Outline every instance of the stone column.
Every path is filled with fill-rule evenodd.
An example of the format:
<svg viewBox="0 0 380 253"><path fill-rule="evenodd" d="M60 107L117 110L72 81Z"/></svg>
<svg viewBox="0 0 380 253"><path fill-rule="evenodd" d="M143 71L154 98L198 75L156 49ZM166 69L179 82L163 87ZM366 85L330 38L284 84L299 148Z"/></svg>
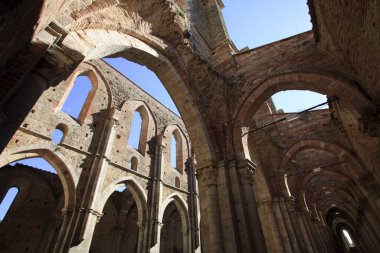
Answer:
<svg viewBox="0 0 380 253"><path fill-rule="evenodd" d="M62 219L63 221L57 238L55 243L53 252L55 253L68 252L70 245L71 237L70 233L72 230L74 225L72 224L73 220L74 212L73 210L63 210L62 213Z"/></svg>
<svg viewBox="0 0 380 253"><path fill-rule="evenodd" d="M192 156L190 157L186 163L186 172L188 176L188 185L190 194L189 205L189 214L191 226L191 252L200 252L200 235L199 231L198 202L198 194L197 190L198 188L195 176L195 167Z"/></svg>
<svg viewBox="0 0 380 253"><path fill-rule="evenodd" d="M359 214L360 212L363 216L364 214L367 222L365 223L368 224L371 229L373 236L374 239L375 237L376 244L376 248L377 246L380 250L380 226L378 218L378 216L374 215L371 206L366 198L363 200L359 201L359 208L360 206Z"/></svg>
<svg viewBox="0 0 380 253"><path fill-rule="evenodd" d="M299 241L302 241L304 244L306 248L304 249L308 250L304 252L307 252L314 253L314 251L311 240L310 239L311 236L305 224L305 210L301 209L298 209L298 210L295 214L296 217L298 222L297 221L296 227L297 225L300 233L301 233L302 237L298 237Z"/></svg>
<svg viewBox="0 0 380 253"><path fill-rule="evenodd" d="M291 252L285 249L285 241L282 239L280 229L281 229L279 225L276 221L274 213L274 205L272 201L268 201L263 203L258 203L258 208L263 229L268 252L274 253L278 253Z"/></svg>
<svg viewBox="0 0 380 253"><path fill-rule="evenodd" d="M359 217L357 223L358 226L357 229L358 238L356 239L360 241L358 243L369 252L376 252L377 248L373 238L371 235L372 235L372 231L369 229L364 217Z"/></svg>
<svg viewBox="0 0 380 253"><path fill-rule="evenodd" d="M254 191L253 184L253 174L256 167L255 164L248 160L239 160L238 163L238 171L240 184L241 196L241 202L243 206L245 218L248 228L248 232L249 238L252 238L253 240L248 239L251 243L252 252L263 253L267 252L264 235L262 228Z"/></svg>
<svg viewBox="0 0 380 253"><path fill-rule="evenodd" d="M50 217L44 229L42 240L41 239L37 248L37 252L46 253L47 253L52 251L60 230L63 220L63 218L58 215L55 214L51 217Z"/></svg>
<svg viewBox="0 0 380 253"><path fill-rule="evenodd" d="M218 172L216 166L211 164L204 167L197 168L197 175L199 186L200 201L201 221L201 229L203 238L202 242L202 246L203 252L212 253L221 253L225 252L224 248L223 239L222 228L221 211L219 208L219 203L217 182L217 178ZM231 238L231 240L235 240L235 238Z"/></svg>
<svg viewBox="0 0 380 253"><path fill-rule="evenodd" d="M34 70L27 75L19 86L7 100L2 107L0 113L0 151L1 153L14 134L35 104L44 91L50 86L49 77L50 76L45 73L50 71L55 72L54 66L49 65L45 60L41 60Z"/></svg>
<svg viewBox="0 0 380 253"><path fill-rule="evenodd" d="M365 241L367 246L374 252L376 252L376 250L380 249L380 242L377 236L375 231L374 231L370 221L365 213L361 209L359 212L359 216L357 220L357 224L358 224L362 231L361 230L360 234ZM366 207L363 208L366 209Z"/></svg>
<svg viewBox="0 0 380 253"><path fill-rule="evenodd" d="M302 239L302 233L300 232L296 217L296 210L294 202L294 197L284 197L280 198L280 205L282 213L284 217L284 221L285 221L293 248L294 252L298 252L303 253L308 251L305 250L307 250L305 245Z"/></svg>
<svg viewBox="0 0 380 253"><path fill-rule="evenodd" d="M84 193L82 198L81 205L76 216L75 223L76 224L73 242L76 246L71 248L69 252L89 252L90 246L97 221L102 215L101 211L95 209L100 200L99 198L103 185L109 161L108 157L111 151L113 143L115 138L116 124L118 124L114 108L110 112L110 116L105 123L102 134L100 138L95 156L90 168L88 177L86 179L84 189Z"/></svg>
<svg viewBox="0 0 380 253"><path fill-rule="evenodd" d="M162 164L164 164L164 158L166 154L166 147L162 145L162 141L157 139L159 137L156 137L156 144L154 164L151 170L151 175L152 179L150 182L150 187L148 193L149 212L149 216L148 220L151 222L147 226L148 231L147 246L148 244L151 252L159 252L160 248L160 238L161 234L162 224L159 220L160 204L162 200Z"/></svg>
<svg viewBox="0 0 380 253"><path fill-rule="evenodd" d="M289 234L287 225L284 219L280 205L280 199L276 197L276 198L273 199L272 207L277 226L279 230L280 234L284 247L284 252L290 253L294 252L299 252L299 250L297 251L297 247L294 251L293 246L293 245L291 241L295 239Z"/></svg>
<svg viewBox="0 0 380 253"><path fill-rule="evenodd" d="M310 217L309 222L309 226L311 230L312 230L315 237L315 239L314 240L317 245L318 249L319 247L319 252L329 253L328 252L328 241L325 241L322 235L321 236L321 231L320 227L321 225L317 219L313 217Z"/></svg>
<svg viewBox="0 0 380 253"><path fill-rule="evenodd" d="M307 233L307 236L310 243L314 252L318 253L323 251L321 247L320 248L320 244L318 236L314 229L314 224L311 223L312 216L311 218L311 212L306 209L302 209L300 214L303 222L303 224Z"/></svg>
<svg viewBox="0 0 380 253"><path fill-rule="evenodd" d="M143 253L147 252L147 244L145 243L146 241L146 237L144 236L146 232L147 227L145 222L136 222L138 229L138 244L137 253Z"/></svg>
<svg viewBox="0 0 380 253"><path fill-rule="evenodd" d="M4 88L0 90L4 93L0 98L0 153L2 152L19 127L45 90L50 86L58 83L69 75L72 70L79 64L81 60L74 64L73 60L62 54L62 50L55 45L59 39L57 33L53 35L43 30L34 41L24 49L4 68L0 71L0 80L1 84Z"/></svg>
<svg viewBox="0 0 380 253"><path fill-rule="evenodd" d="M380 186L377 182L375 178L373 173L367 173L367 174L361 177L358 181L360 186L364 189L368 196L367 199L368 199L368 203L375 212L377 214L380 210Z"/></svg>

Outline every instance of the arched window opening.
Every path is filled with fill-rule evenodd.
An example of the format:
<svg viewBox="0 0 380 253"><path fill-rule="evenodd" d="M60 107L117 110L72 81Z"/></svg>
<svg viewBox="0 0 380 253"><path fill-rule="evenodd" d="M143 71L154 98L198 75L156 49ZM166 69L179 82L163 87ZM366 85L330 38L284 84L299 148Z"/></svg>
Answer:
<svg viewBox="0 0 380 253"><path fill-rule="evenodd" d="M141 151L140 148L140 144L142 125L142 119L141 114L139 111L135 111L133 114L133 116L130 131L129 136L128 145L136 149L137 150Z"/></svg>
<svg viewBox="0 0 380 253"><path fill-rule="evenodd" d="M15 166L16 164L20 164L24 165L45 171L55 174L57 174L56 170L44 159L42 158L29 158L27 159L19 160L10 164L11 166Z"/></svg>
<svg viewBox="0 0 380 253"><path fill-rule="evenodd" d="M300 112L320 104L328 101L327 100L326 96L318 93L309 91L301 90L288 90L286 91L282 91L275 94L272 97L273 102L277 111L272 113L287 113ZM328 109L328 104L321 106L312 110L324 109Z"/></svg>
<svg viewBox="0 0 380 253"><path fill-rule="evenodd" d="M136 157L132 157L131 160L131 165L130 169L133 170L137 171L138 165L138 159Z"/></svg>
<svg viewBox="0 0 380 253"><path fill-rule="evenodd" d="M350 248L355 247L355 245L350 234L346 229L342 229L341 231L341 235L344 243L346 247L346 248Z"/></svg>
<svg viewBox="0 0 380 253"><path fill-rule="evenodd" d="M177 115L180 115L177 108L168 92L165 87L155 73L150 70L146 67L133 62L129 61L124 58L119 57L117 58L104 58L103 60L121 73L133 82L139 87L149 94L168 108Z"/></svg>
<svg viewBox="0 0 380 253"><path fill-rule="evenodd" d="M2 201L0 205L0 223L3 221L6 215L15 199L19 190L15 187L13 187L9 189Z"/></svg>
<svg viewBox="0 0 380 253"><path fill-rule="evenodd" d="M66 135L68 131L68 127L64 124L60 123L60 125L59 123L54 131L53 130L52 137L52 141L57 144L59 144L63 142Z"/></svg>
<svg viewBox="0 0 380 253"><path fill-rule="evenodd" d="M53 131L52 137L52 141L57 144L60 144L62 142L64 135L63 131L57 128Z"/></svg>
<svg viewBox="0 0 380 253"><path fill-rule="evenodd" d="M175 177L175 187L180 188L180 181L179 177Z"/></svg>
<svg viewBox="0 0 380 253"><path fill-rule="evenodd" d="M126 186L124 185L121 186L115 191L119 192L123 192L126 188Z"/></svg>
<svg viewBox="0 0 380 253"><path fill-rule="evenodd" d="M65 190L64 183L47 161L45 161L41 158L33 158L18 161L14 163L3 166L0 170L0 200L5 196L0 206L0 220L5 217L0 226L0 235L2 246L8 252L41 252L41 246L39 242L44 242L45 251L51 252L61 232L61 223L54 224L54 227L46 225L51 223L52 219L57 219L62 217L62 212L69 201L70 197Z"/></svg>
<svg viewBox="0 0 380 253"><path fill-rule="evenodd" d="M90 79L86 76L78 76L75 81L63 105L61 110L75 119L78 120L81 112L83 108L84 107L88 96L92 88L92 85Z"/></svg>
<svg viewBox="0 0 380 253"><path fill-rule="evenodd" d="M174 134L174 132L171 137L171 167L173 168L177 168L177 140Z"/></svg>

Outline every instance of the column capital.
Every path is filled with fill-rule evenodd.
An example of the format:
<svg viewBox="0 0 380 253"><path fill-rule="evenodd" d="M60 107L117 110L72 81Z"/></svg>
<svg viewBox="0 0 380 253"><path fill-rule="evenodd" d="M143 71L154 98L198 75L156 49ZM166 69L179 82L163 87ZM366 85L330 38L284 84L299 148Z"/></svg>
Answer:
<svg viewBox="0 0 380 253"><path fill-rule="evenodd" d="M237 163L238 168L246 168L252 171L252 174L255 169L256 171L257 166L254 162L248 159L239 159L238 158Z"/></svg>
<svg viewBox="0 0 380 253"><path fill-rule="evenodd" d="M197 168L196 175L197 178L199 183L199 186L217 185L217 177L218 167L213 163L212 163L207 166L201 168Z"/></svg>
<svg viewBox="0 0 380 253"><path fill-rule="evenodd" d="M241 183L245 185L247 184L252 185L253 185L253 178L254 172L256 168L256 164L251 161L248 159L240 159L236 161L238 171Z"/></svg>

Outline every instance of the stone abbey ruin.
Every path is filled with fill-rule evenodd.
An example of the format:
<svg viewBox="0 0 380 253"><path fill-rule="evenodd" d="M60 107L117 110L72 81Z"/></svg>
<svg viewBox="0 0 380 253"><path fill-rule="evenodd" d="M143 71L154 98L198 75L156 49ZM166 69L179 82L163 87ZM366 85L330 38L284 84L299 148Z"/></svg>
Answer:
<svg viewBox="0 0 380 253"><path fill-rule="evenodd" d="M17 192L0 226L0 252L64 252L119 253L123 252L200 253L254 253L375 253L380 251L380 65L380 0L307 1L313 30L256 48L238 50L228 35L221 12L224 5L221 0L16 0L0 2L0 202L14 188ZM146 67L155 73L170 94L181 115L176 115L104 61L105 57L121 57ZM276 108L271 98L275 93L288 90L307 90L328 96L328 108L287 114ZM83 75L90 80L91 86L79 115L73 118L61 109L77 79ZM55 174L17 163L22 160L37 157L44 159L56 170ZM128 145L135 113L141 115L141 130L136 148ZM53 141L52 136L57 129L63 134L61 141Z"/></svg>

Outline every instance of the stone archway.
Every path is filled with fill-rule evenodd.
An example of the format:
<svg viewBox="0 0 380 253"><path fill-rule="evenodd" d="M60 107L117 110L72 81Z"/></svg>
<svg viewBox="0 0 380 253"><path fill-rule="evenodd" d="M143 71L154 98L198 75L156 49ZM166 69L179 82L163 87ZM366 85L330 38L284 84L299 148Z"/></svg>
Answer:
<svg viewBox="0 0 380 253"><path fill-rule="evenodd" d="M306 90L315 92L329 96L335 95L356 114L360 115L364 115L374 110L373 106L370 102L354 85L347 81L343 81L338 79L323 75L307 73L288 73L269 78L252 91L245 99L235 113L234 132L234 143L235 153L240 157L249 157L247 137L242 138L243 134L247 131L253 116L264 102L270 98L274 94L280 91L293 90Z"/></svg>
<svg viewBox="0 0 380 253"><path fill-rule="evenodd" d="M160 253L174 253L178 252L185 253L190 252L190 223L188 213L188 211L184 202L178 195L174 194L166 199L163 204L160 213L160 217L159 219L163 225L162 224L160 239Z"/></svg>
<svg viewBox="0 0 380 253"><path fill-rule="evenodd" d="M155 41L145 42L129 35L120 32L97 29L73 31L67 35L63 43L73 50L84 55L86 60L97 59L105 57L122 57L128 60L139 64L145 66L156 74L167 90L175 103L179 111L189 133L197 158L199 164L207 163L214 160L216 145L207 131L206 122L200 111L201 104L193 88L188 87L190 86L186 71L180 63L178 55L175 63L167 58L165 46Z"/></svg>
<svg viewBox="0 0 380 253"><path fill-rule="evenodd" d="M57 172L63 187L64 197L64 206L62 210L63 220L61 227L55 246L54 252L59 252L67 250L69 246L67 242L70 231L72 228L71 223L73 216L75 207L77 206L76 199L76 188L78 181L78 177L72 165L68 162L64 156L57 151L52 149L50 146L37 145L33 146L22 147L12 150L7 150L0 155L0 167L13 162L24 159L31 158L41 157L54 167Z"/></svg>
<svg viewBox="0 0 380 253"><path fill-rule="evenodd" d="M145 194L140 185L132 178L128 177L124 177L117 180L105 188L100 196L99 200L95 206L96 210L103 210L103 215L107 212L109 213L102 222L103 216L95 227L94 237L90 240L96 240L96 238L103 238L101 230L104 228L109 229L112 239L105 244L97 243L99 249L117 252L136 252L141 253L146 252L147 248L145 244L147 233L148 207ZM91 242L90 250L95 252L94 242ZM121 187L125 187L122 193L116 191ZM110 227L108 223L115 225ZM114 231L117 226L117 232Z"/></svg>
<svg viewBox="0 0 380 253"><path fill-rule="evenodd" d="M335 154L338 158L343 159L347 159L351 164L353 168L352 175L358 177L367 173L367 170L359 158L355 155L353 151L337 144L333 143L329 143L324 141L318 140L304 140L294 144L294 145L284 152L282 156L281 161L279 167L279 172L284 173L284 169L288 166L287 165L293 157L303 150L308 149L318 149L329 152Z"/></svg>

